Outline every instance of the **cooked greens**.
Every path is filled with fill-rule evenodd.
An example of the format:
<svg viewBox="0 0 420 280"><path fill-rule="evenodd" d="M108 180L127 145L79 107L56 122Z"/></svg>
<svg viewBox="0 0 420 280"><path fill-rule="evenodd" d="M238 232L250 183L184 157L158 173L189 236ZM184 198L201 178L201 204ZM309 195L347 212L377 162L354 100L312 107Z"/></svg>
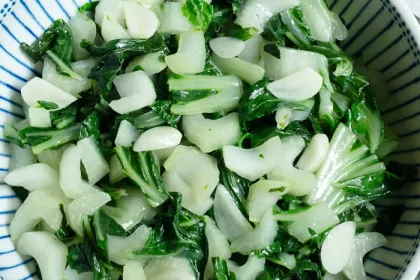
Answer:
<svg viewBox="0 0 420 280"><path fill-rule="evenodd" d="M398 146L398 138L383 122L369 82L353 68L353 63L335 41L346 39L347 30L337 15L329 11L323 0L210 0L160 1L101 0L83 5L69 24L57 19L33 44L22 44L23 51L35 62L44 61L43 76L32 79L22 89L22 96L29 108L26 121L5 126L5 136L10 142L12 154L10 170L4 182L29 192L10 227L10 232L19 252L32 255L37 261L44 279L70 279L70 275L95 280L125 279L174 280L236 280L325 279L325 275L339 273L351 280L363 280L366 276L362 263L365 253L386 243L384 235L373 230L389 234L401 214L401 209L388 216L386 208L378 218L372 201L398 191L412 175L411 168L395 163L381 160ZM42 251L32 241L48 246L49 251ZM335 250L338 242L343 242L344 250Z"/></svg>

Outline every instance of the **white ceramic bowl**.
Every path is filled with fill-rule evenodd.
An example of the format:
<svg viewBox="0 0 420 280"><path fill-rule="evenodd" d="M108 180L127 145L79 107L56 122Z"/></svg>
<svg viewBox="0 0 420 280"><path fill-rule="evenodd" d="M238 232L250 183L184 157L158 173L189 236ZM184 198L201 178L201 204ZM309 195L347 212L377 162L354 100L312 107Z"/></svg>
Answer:
<svg viewBox="0 0 420 280"><path fill-rule="evenodd" d="M381 94L379 101L384 118L401 137L401 145L390 157L401 162L420 166L420 27L403 0L328 0L332 9L340 15L349 30L349 35L342 45L348 54L353 55L361 63L373 71L374 86ZM9 155L7 142L3 136L3 125L7 122L20 120L24 115L20 93L20 88L31 78L40 73L39 65L35 65L19 50L20 42L31 42L43 33L54 19L62 18L68 20L86 0L0 0L0 222L0 279L8 280L23 279L36 279L36 265L33 259L27 256L19 256L9 238L8 226L20 203L13 191L2 181L8 170ZM420 268L420 249L418 249L420 236L420 182L420 178L394 196L380 201L378 207L383 207L402 203L406 209L393 233L389 236L387 245L371 253L366 260L367 276L372 279L414 279Z"/></svg>

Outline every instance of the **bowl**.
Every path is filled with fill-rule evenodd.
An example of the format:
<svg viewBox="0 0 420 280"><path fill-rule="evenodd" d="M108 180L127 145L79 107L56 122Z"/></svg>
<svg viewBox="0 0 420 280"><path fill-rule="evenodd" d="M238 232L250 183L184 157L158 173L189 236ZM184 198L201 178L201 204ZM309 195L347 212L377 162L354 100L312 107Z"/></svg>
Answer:
<svg viewBox="0 0 420 280"><path fill-rule="evenodd" d="M420 167L420 27L403 0L327 0L332 10L340 16L349 30L349 36L341 45L345 51L356 59L360 72L370 76L373 87L380 93L378 99L384 119L400 137L401 143L397 150L389 157L393 160ZM8 171L9 155L8 142L3 135L4 124L21 120L24 116L23 102L20 95L20 88L31 78L40 74L40 65L35 65L21 51L18 45L22 42L31 42L41 35L55 19L62 18L68 20L86 0L0 0L0 226L0 279L8 280L21 279L38 279L36 263L32 257L18 255L9 237L8 227L16 211L20 205L20 201L12 189L2 182ZM420 268L420 251L419 247L420 233L420 177L402 190L391 197L376 202L378 209L395 209L389 206L403 205L404 212L393 232L387 237L388 242L385 246L374 251L366 258L365 266L368 278L375 279L414 279Z"/></svg>

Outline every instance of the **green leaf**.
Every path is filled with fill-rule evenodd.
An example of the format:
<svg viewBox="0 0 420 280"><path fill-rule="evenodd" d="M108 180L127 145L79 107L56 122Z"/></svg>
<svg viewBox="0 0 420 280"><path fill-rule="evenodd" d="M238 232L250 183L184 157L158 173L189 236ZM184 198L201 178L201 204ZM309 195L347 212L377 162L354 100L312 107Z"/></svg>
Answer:
<svg viewBox="0 0 420 280"><path fill-rule="evenodd" d="M229 32L228 37L232 37L243 41L246 41L252 38L258 34L258 29L254 27L247 27L249 28L236 29Z"/></svg>
<svg viewBox="0 0 420 280"><path fill-rule="evenodd" d="M93 112L93 113L89 115L86 119L81 122L80 135L80 139L86 138L92 136L93 136L97 143L99 143L100 131L100 120L99 116L97 112Z"/></svg>
<svg viewBox="0 0 420 280"><path fill-rule="evenodd" d="M246 201L248 194L250 183L248 180L244 179L238 175L227 168L224 163L223 157L220 153L218 156L218 167L220 174L220 181L225 187L234 201L239 210L247 217L246 205Z"/></svg>
<svg viewBox="0 0 420 280"><path fill-rule="evenodd" d="M54 110L59 108L59 107L56 103L52 102L42 101L38 101L39 106L47 110Z"/></svg>
<svg viewBox="0 0 420 280"><path fill-rule="evenodd" d="M99 1L94 1L96 2L90 2L86 3L80 7L79 6L78 10L80 13L93 12L95 11L96 7L99 3Z"/></svg>
<svg viewBox="0 0 420 280"><path fill-rule="evenodd" d="M108 215L102 210L98 209L94 214L93 219L93 223L96 235L96 243L102 257L109 263L107 244L107 235L120 236L126 236L127 233L122 226L118 224L115 220Z"/></svg>
<svg viewBox="0 0 420 280"><path fill-rule="evenodd" d="M213 264L214 270L214 274L212 278L209 279L214 280L236 280L236 277L234 273L229 271L228 264L227 266L227 261L225 260L220 259L220 257L215 257L211 259Z"/></svg>
<svg viewBox="0 0 420 280"><path fill-rule="evenodd" d="M206 245L205 231L205 224L202 217L198 216L181 207L182 196L178 193L170 193L171 197L161 207L160 213L154 218L155 224L151 235L142 250L132 252L129 258L134 259L154 258L167 255L184 257L188 259L197 276L197 279L201 279L200 275L204 270L205 265L207 261L205 257L204 249Z"/></svg>
<svg viewBox="0 0 420 280"><path fill-rule="evenodd" d="M60 110L55 110L50 112L50 118L52 123L57 129L61 129L74 124L77 120L77 118L78 108L76 103L74 103Z"/></svg>
<svg viewBox="0 0 420 280"><path fill-rule="evenodd" d="M281 53L279 48L278 45L274 44L268 44L264 46L264 51L270 54L278 59L282 58L281 57Z"/></svg>
<svg viewBox="0 0 420 280"><path fill-rule="evenodd" d="M212 20L213 12L213 6L205 1L203 0L187 0L182 9L183 15L188 18L190 22L194 25L196 30L199 30L205 32L209 26Z"/></svg>
<svg viewBox="0 0 420 280"><path fill-rule="evenodd" d="M109 96L113 88L113 81L115 77L122 69L123 64L130 59L141 54L159 52L168 52L164 36L158 33L148 39L119 39L110 41L104 46L96 46L85 40L82 39L81 46L88 50L91 56L100 57L100 59L91 71L88 77L97 81L98 90L100 98L100 106L106 109L110 100Z"/></svg>
<svg viewBox="0 0 420 280"><path fill-rule="evenodd" d="M132 151L131 147L116 147L115 151L120 161L125 173L137 186L141 188L149 202L153 207L157 207L166 201L168 197L161 177L159 168L156 163L152 152L141 152L137 153Z"/></svg>
<svg viewBox="0 0 420 280"><path fill-rule="evenodd" d="M339 76L334 79L334 83L338 86L338 92L350 98L352 102L358 104L364 99L366 91L369 90L369 84L365 78L357 73L354 73L350 76Z"/></svg>
<svg viewBox="0 0 420 280"><path fill-rule="evenodd" d="M178 124L181 119L181 116L179 115L172 114L170 109L172 104L172 102L168 100L161 100L156 102L150 106L155 113L170 126L177 128Z"/></svg>
<svg viewBox="0 0 420 280"><path fill-rule="evenodd" d="M79 273L88 272L92 271L91 267L88 260L88 257L85 252L84 248L83 243L78 243L71 245L68 249L67 262L68 266Z"/></svg>
<svg viewBox="0 0 420 280"><path fill-rule="evenodd" d="M273 16L267 21L266 25L262 34L261 34L264 39L271 42L275 42L279 43L282 45L286 44L285 43L285 35L287 31L288 30L286 25L282 22L281 18L281 14L280 13Z"/></svg>
<svg viewBox="0 0 420 280"><path fill-rule="evenodd" d="M76 236L75 232L72 229L69 224L67 220L66 214L64 210L64 205L62 204L60 204L60 210L63 216L62 222L60 226L60 227L56 233L56 235L60 240L64 241L72 239Z"/></svg>
<svg viewBox="0 0 420 280"><path fill-rule="evenodd" d="M34 62L38 62L47 52L49 49L53 53L66 65L71 69L72 57L72 35L71 28L61 18L52 23L50 27L43 33L43 35L36 40L30 45L23 43L21 45L22 48L27 55L31 57Z"/></svg>

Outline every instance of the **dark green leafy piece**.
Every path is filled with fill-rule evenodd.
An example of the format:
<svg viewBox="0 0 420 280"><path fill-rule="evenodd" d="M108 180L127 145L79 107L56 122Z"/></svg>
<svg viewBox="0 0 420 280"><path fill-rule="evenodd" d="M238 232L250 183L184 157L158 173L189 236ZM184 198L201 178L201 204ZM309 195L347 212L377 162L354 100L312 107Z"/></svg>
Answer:
<svg viewBox="0 0 420 280"><path fill-rule="evenodd" d="M79 273L88 272L92 271L91 267L88 260L88 256L87 256L84 248L83 243L78 243L71 245L68 249L67 262L68 266Z"/></svg>
<svg viewBox="0 0 420 280"><path fill-rule="evenodd" d="M157 101L153 104L150 106L155 113L170 126L177 128L179 122L182 116L178 115L172 114L170 109L172 104L172 102L168 100L160 100L162 101Z"/></svg>
<svg viewBox="0 0 420 280"><path fill-rule="evenodd" d="M134 259L143 259L160 257L165 255L180 256L187 258L195 271L197 279L201 279L207 259L205 257L204 247L206 243L205 232L205 224L202 217L196 215L181 207L182 196L178 193L171 193L171 198L166 201L161 207L161 211L154 219L156 224L152 231L151 235L142 250L132 252L129 258Z"/></svg>
<svg viewBox="0 0 420 280"><path fill-rule="evenodd" d="M132 151L131 147L116 147L115 151L120 161L125 173L137 186L141 188L149 202L154 208L162 204L167 200L168 196L165 189L159 168L156 163L152 152L141 152L137 153Z"/></svg>
<svg viewBox="0 0 420 280"><path fill-rule="evenodd" d="M124 62L131 58L142 54L156 52L166 52L168 51L165 38L163 35L157 33L149 39L120 39L111 41L106 44L106 46L95 46L84 39L81 44L85 49L87 49L91 56L100 57L98 63L94 66L89 75L89 78L97 81L100 98L100 105L107 107L109 100L109 96L113 87L113 80L117 74L121 71Z"/></svg>
<svg viewBox="0 0 420 280"><path fill-rule="evenodd" d="M89 115L86 119L81 122L80 135L80 139L86 138L92 136L93 136L95 140L98 144L99 140L100 134L100 118L97 112L93 112L93 113Z"/></svg>
<svg viewBox="0 0 420 280"><path fill-rule="evenodd" d="M50 118L53 125L54 126L58 129L60 129L64 128L73 124L77 121L78 108L75 102L65 108L59 110L51 111L50 114Z"/></svg>
<svg viewBox="0 0 420 280"><path fill-rule="evenodd" d="M62 222L60 226L60 227L56 233L56 235L60 240L65 241L73 239L73 238L77 236L70 226L67 220L67 218L64 209L64 205L62 204L60 204L60 210L63 216Z"/></svg>
<svg viewBox="0 0 420 280"><path fill-rule="evenodd" d="M111 272L113 268L107 261L102 254L102 251L97 245L95 230L89 218L85 218L83 224L83 251L93 272L94 276L94 280L111 280Z"/></svg>
<svg viewBox="0 0 420 280"><path fill-rule="evenodd" d="M79 6L78 10L80 13L93 12L95 11L96 7L99 3L99 1L93 1L95 2L90 2L86 3L80 7Z"/></svg>
<svg viewBox="0 0 420 280"><path fill-rule="evenodd" d="M96 243L98 250L101 254L102 258L109 262L107 244L107 235L120 236L126 236L127 232L112 218L108 215L102 210L98 209L95 213L93 217L93 225L95 230L96 236Z"/></svg>
<svg viewBox="0 0 420 280"><path fill-rule="evenodd" d="M188 18L190 22L194 25L196 29L205 32L210 24L212 20L213 12L213 6L205 1L203 0L187 0L182 9L183 15Z"/></svg>
<svg viewBox="0 0 420 280"><path fill-rule="evenodd" d="M52 102L42 101L38 101L39 106L47 110L54 110L59 108L59 107L56 103Z"/></svg>
<svg viewBox="0 0 420 280"><path fill-rule="evenodd" d="M372 107L364 100L357 104L353 104L348 112L347 116L347 125L359 138L363 142L370 147L371 153L375 153L379 147L383 139L384 131L384 124L381 117L380 113L376 106Z"/></svg>
<svg viewBox="0 0 420 280"><path fill-rule="evenodd" d="M304 20L304 15L300 7L298 6L283 12L282 17L280 17L287 28L286 36L292 43L292 47L297 47L303 49L308 49L314 42L311 34L310 29L306 24Z"/></svg>
<svg viewBox="0 0 420 280"><path fill-rule="evenodd" d="M209 278L212 280L236 280L236 277L234 273L230 271L229 270L227 263L227 261L225 260L220 259L220 257L215 257L211 259L213 264L214 269L214 273L213 277Z"/></svg>
<svg viewBox="0 0 420 280"><path fill-rule="evenodd" d="M365 96L365 92L369 86L369 84L365 78L357 73L353 73L352 75L348 76L341 76L334 78L334 82L338 87L338 92L350 98L353 103L358 104L363 100Z"/></svg>
<svg viewBox="0 0 420 280"><path fill-rule="evenodd" d="M239 210L247 217L246 204L246 200L248 195L250 183L249 181L241 177L227 168L224 163L224 161L221 154L218 157L218 167L220 174L220 181L225 187L234 201Z"/></svg>
<svg viewBox="0 0 420 280"><path fill-rule="evenodd" d="M23 43L21 45L22 48L27 55L31 57L34 62L39 62L49 49L71 69L72 55L72 34L71 29L61 18L52 23L50 27L43 33L43 35L30 45Z"/></svg>
<svg viewBox="0 0 420 280"><path fill-rule="evenodd" d="M270 54L276 58L279 59L281 58L281 53L279 48L278 45L274 44L268 44L264 46L264 51Z"/></svg>
<svg viewBox="0 0 420 280"><path fill-rule="evenodd" d="M285 45L285 35L288 29L286 25L282 22L281 18L281 14L280 13L271 17L266 24L264 31L261 35L266 40L272 42L280 43L281 45Z"/></svg>
<svg viewBox="0 0 420 280"><path fill-rule="evenodd" d="M252 38L258 34L258 29L254 27L247 27L249 28L236 29L229 32L228 37L232 37L243 41L246 41Z"/></svg>

